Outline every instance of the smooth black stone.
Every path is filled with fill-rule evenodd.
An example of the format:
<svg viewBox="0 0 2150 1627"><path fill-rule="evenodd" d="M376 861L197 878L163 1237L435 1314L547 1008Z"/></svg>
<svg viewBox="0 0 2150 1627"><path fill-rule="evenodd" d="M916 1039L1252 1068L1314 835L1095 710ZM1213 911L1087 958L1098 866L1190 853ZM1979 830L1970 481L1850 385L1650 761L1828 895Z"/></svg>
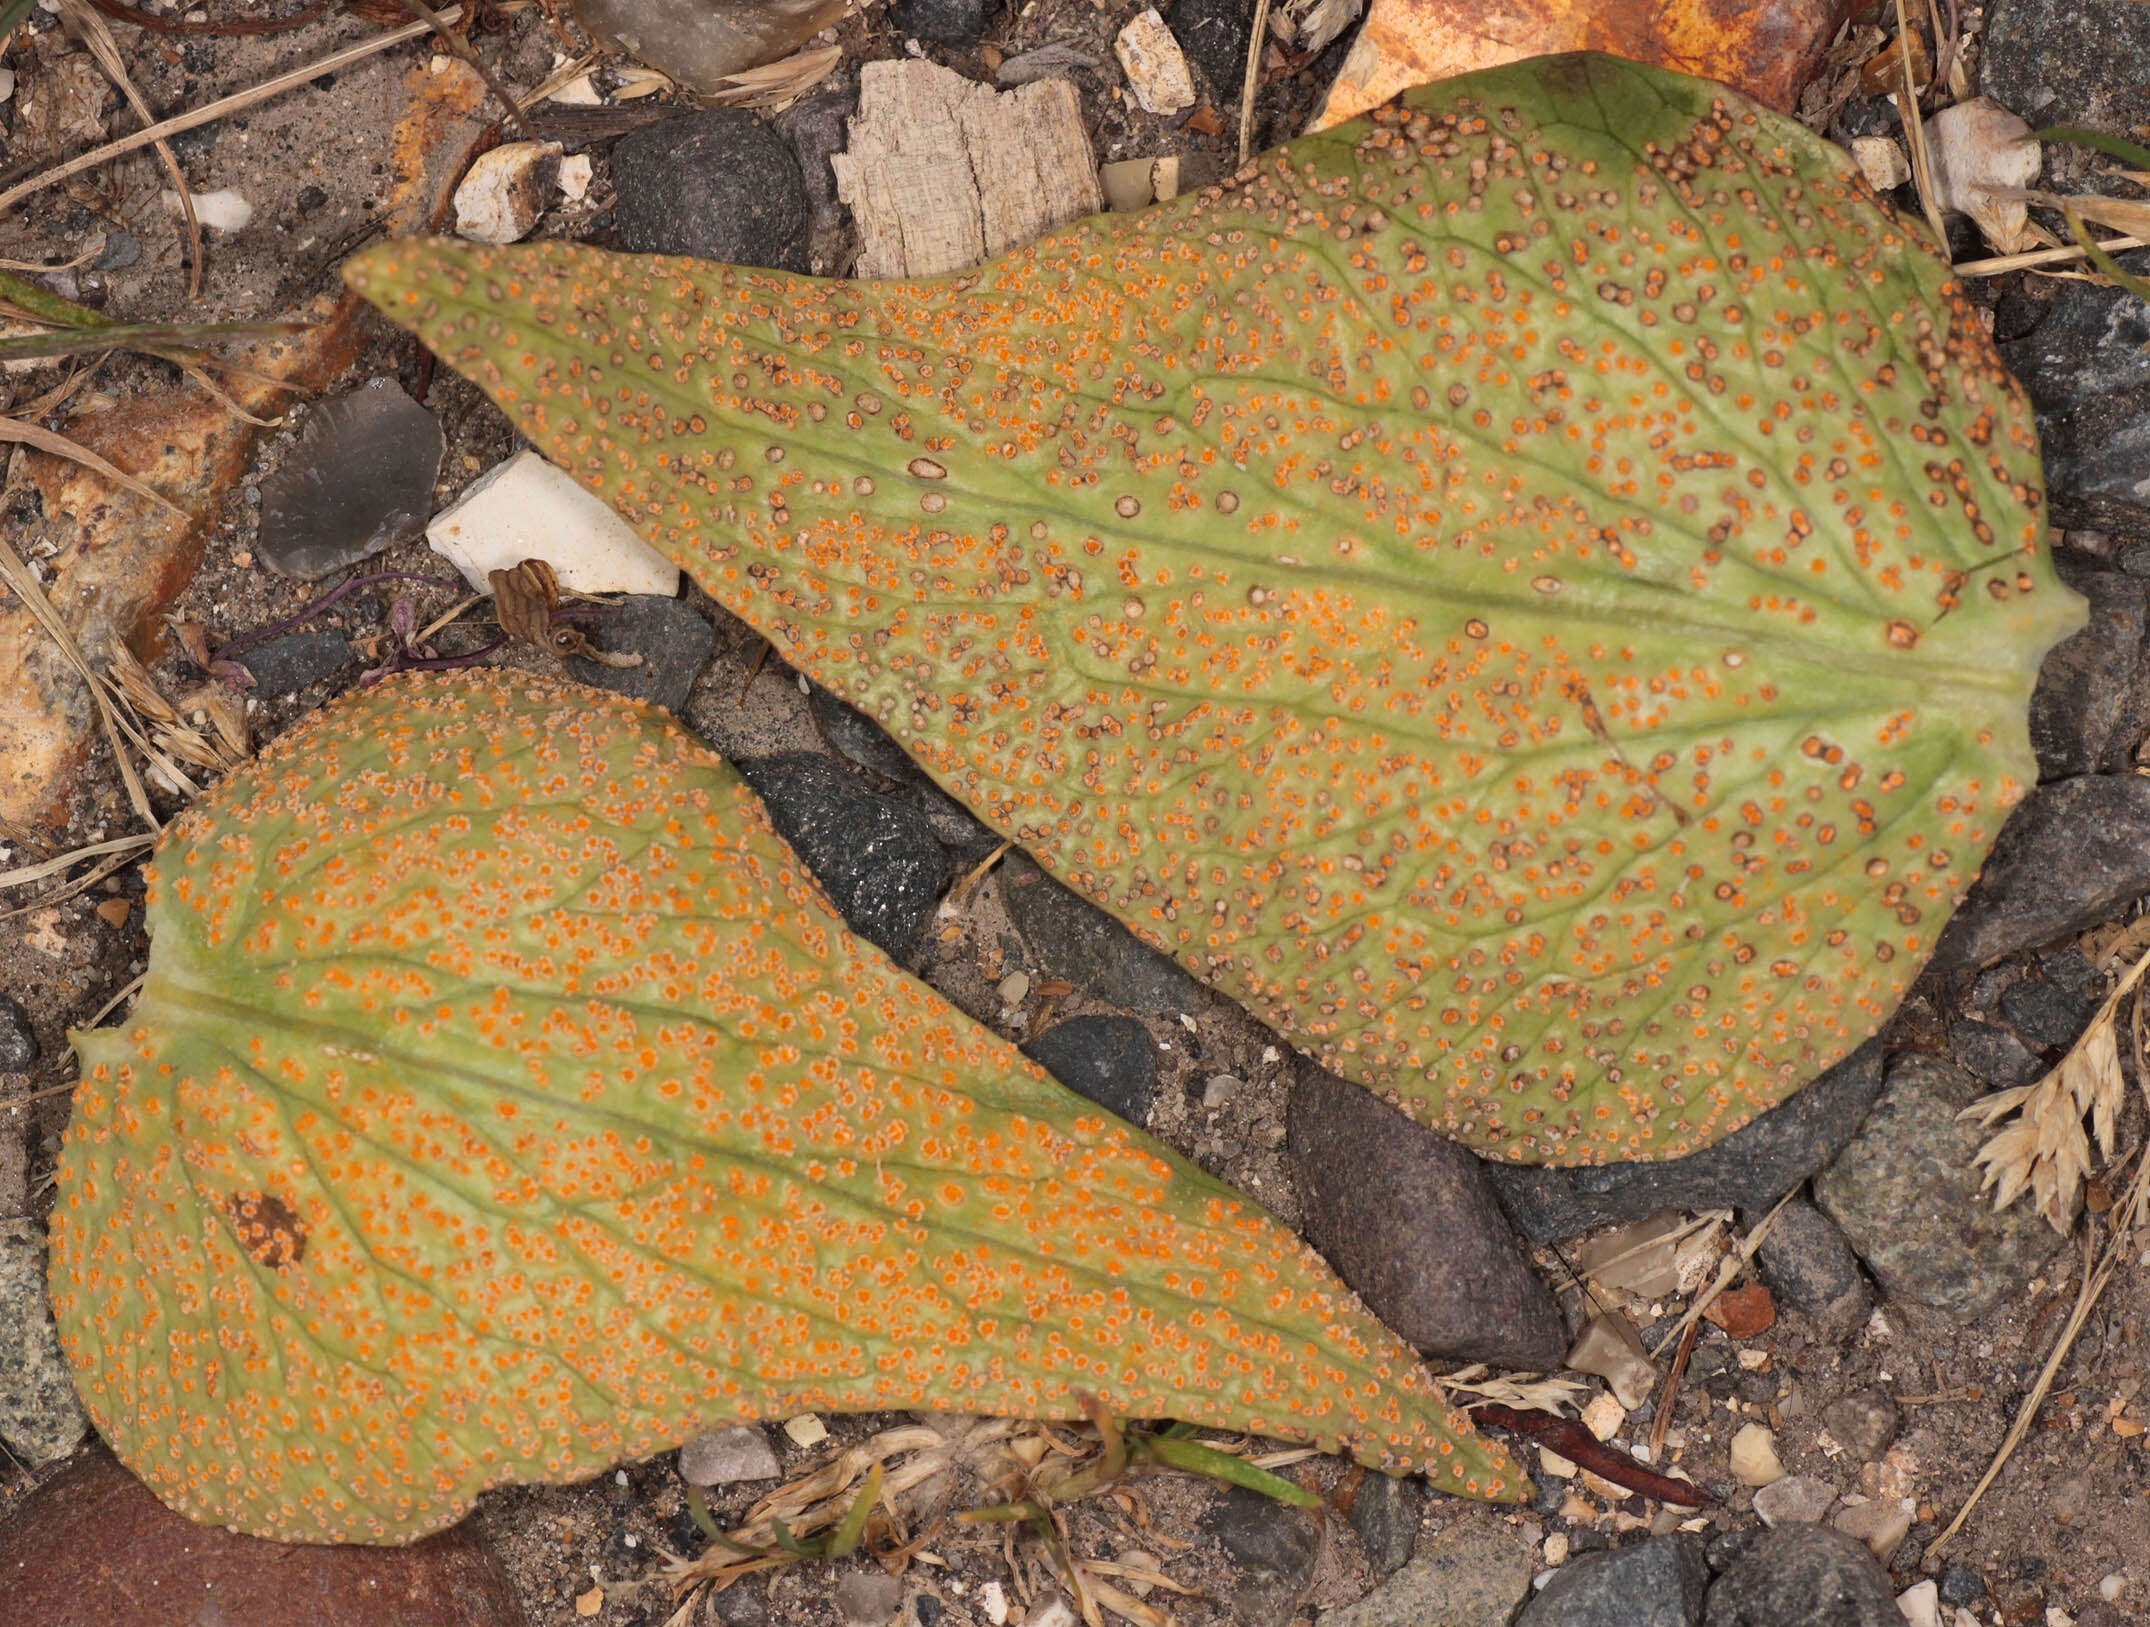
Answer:
<svg viewBox="0 0 2150 1627"><path fill-rule="evenodd" d="M334 675L355 656L345 635L324 629L299 629L240 652L235 658L254 677L255 693L265 697L291 694Z"/></svg>
<svg viewBox="0 0 2150 1627"><path fill-rule="evenodd" d="M799 164L809 216L808 241L810 262L815 274L836 275L848 269L855 252L856 235L850 212L840 199L830 157L847 149L849 138L848 119L857 111L857 89L850 87L823 91L771 116L771 126L791 143Z"/></svg>
<svg viewBox="0 0 2150 1627"><path fill-rule="evenodd" d="M768 808L775 830L799 855L851 929L899 959L909 954L951 878L948 858L918 813L862 788L853 772L828 757L809 753L790 753L739 761L737 767Z"/></svg>
<svg viewBox="0 0 2150 1627"><path fill-rule="evenodd" d="M1011 854L1001 867L1001 901L1047 976L1065 978L1103 1000L1136 1012L1167 1014L1191 1010L1199 997L1199 984L1173 962L1135 937L1133 933L1050 878L1031 861Z"/></svg>
<svg viewBox="0 0 2150 1627"><path fill-rule="evenodd" d="M1108 1015L1089 1015L1058 1023L1023 1048L1026 1055L1056 1077L1062 1084L1137 1127L1146 1124L1156 1077L1156 1044L1144 1027L1132 1018Z"/></svg>
<svg viewBox="0 0 2150 1627"><path fill-rule="evenodd" d="M1363 1087L1342 1080L1301 1059L1296 1064L1288 1107L1288 1146L1302 1209L1302 1231L1379 1318L1421 1352L1440 1359L1543 1372L1559 1367L1568 1341L1554 1298L1521 1250L1476 1156L1419 1124Z"/></svg>
<svg viewBox="0 0 2150 1627"><path fill-rule="evenodd" d="M1206 1515L1204 1524L1238 1566L1226 1599L1235 1618L1245 1627L1287 1627L1309 1589L1322 1548L1321 1532L1306 1512L1245 1487L1232 1487Z"/></svg>
<svg viewBox="0 0 2150 1627"><path fill-rule="evenodd" d="M1711 1545L1712 1562L1722 1553L1730 1562L1709 1592L1703 1627L1904 1627L1891 1580L1862 1543L1823 1525L1794 1524L1757 1534L1738 1547Z"/></svg>
<svg viewBox="0 0 2150 1627"><path fill-rule="evenodd" d="M608 654L638 654L644 659L637 667L616 667L574 656L565 661L571 676L583 683L656 704L676 713L684 705L695 680L714 652L716 637L710 622L684 602L664 595L632 595L596 616L576 622L591 644Z"/></svg>
<svg viewBox="0 0 2150 1627"><path fill-rule="evenodd" d="M810 688L809 704L828 741L842 754L891 785L883 786L884 793L926 815L936 838L966 865L977 862L999 845L1000 837L949 795L873 720L816 684Z"/></svg>
<svg viewBox="0 0 2150 1627"><path fill-rule="evenodd" d="M1608 1222L1643 1218L1667 1209L1735 1208L1765 1212L1782 1196L1825 1165L1856 1133L1881 1086L1881 1048L1870 1040L1791 1097L1708 1149L1681 1159L1564 1169L1488 1164L1487 1171L1496 1194L1519 1232L1533 1244L1556 1241ZM2146 811L2150 811L2150 783L2145 784Z"/></svg>
<svg viewBox="0 0 2150 1627"><path fill-rule="evenodd" d="M1925 977L1940 986L1960 986L1983 968L2014 952L2077 934L2112 917L2120 908L2150 892L2150 778L2116 774L2086 776L2040 787L2013 811L1980 873L1940 937Z"/></svg>
<svg viewBox="0 0 2150 1627"><path fill-rule="evenodd" d="M0 1071L20 1071L34 1066L41 1053L28 1012L18 1000L0 993Z"/></svg>
<svg viewBox="0 0 2150 1627"><path fill-rule="evenodd" d="M985 0L899 0L892 12L892 21L899 32L925 42L956 48L975 46L982 35L986 11Z"/></svg>
<svg viewBox="0 0 2150 1627"><path fill-rule="evenodd" d="M1569 1560L1522 1610L1515 1627L1697 1627L1710 1582L1702 1538L1679 1533Z"/></svg>
<svg viewBox="0 0 2150 1627"><path fill-rule="evenodd" d="M621 138L613 147L609 165L615 192L615 227L619 246L629 252L673 254L802 273L809 272L810 207L798 159L785 138L748 113L719 108L647 125Z"/></svg>

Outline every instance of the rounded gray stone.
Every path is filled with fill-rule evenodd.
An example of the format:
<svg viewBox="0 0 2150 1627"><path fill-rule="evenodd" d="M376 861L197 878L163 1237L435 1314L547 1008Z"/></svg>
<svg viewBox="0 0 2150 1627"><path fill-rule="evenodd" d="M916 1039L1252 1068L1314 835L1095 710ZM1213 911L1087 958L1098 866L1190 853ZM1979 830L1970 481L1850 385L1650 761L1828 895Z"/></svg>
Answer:
<svg viewBox="0 0 2150 1627"><path fill-rule="evenodd" d="M1704 1543L1697 1535L1677 1534L1571 1559L1517 1617L1516 1627L1694 1627L1701 1621L1709 1579Z"/></svg>
<svg viewBox="0 0 2150 1627"><path fill-rule="evenodd" d="M1060 1022L1023 1047L1024 1053L1053 1075L1061 1084L1139 1127L1147 1122L1156 1076L1156 1045L1146 1029L1134 1019L1115 1015L1089 1015Z"/></svg>
<svg viewBox="0 0 2150 1627"><path fill-rule="evenodd" d="M741 1425L696 1436L679 1447L678 1468L682 1479L692 1486L705 1487L776 1478L783 1472L765 1433L758 1427Z"/></svg>
<svg viewBox="0 0 2150 1627"><path fill-rule="evenodd" d="M88 1431L61 1348L46 1292L46 1237L43 1225L32 1218L0 1219L0 1440L27 1467L68 1458Z"/></svg>
<svg viewBox="0 0 2150 1627"><path fill-rule="evenodd" d="M1825 1526L1793 1523L1728 1549L1729 1564L1708 1593L1703 1627L1905 1627L1889 1577L1863 1545Z"/></svg>
<svg viewBox="0 0 2150 1627"><path fill-rule="evenodd" d="M648 125L619 139L610 155L618 245L629 252L671 254L802 273L809 271L809 204L798 160L789 142L749 113L718 108Z"/></svg>

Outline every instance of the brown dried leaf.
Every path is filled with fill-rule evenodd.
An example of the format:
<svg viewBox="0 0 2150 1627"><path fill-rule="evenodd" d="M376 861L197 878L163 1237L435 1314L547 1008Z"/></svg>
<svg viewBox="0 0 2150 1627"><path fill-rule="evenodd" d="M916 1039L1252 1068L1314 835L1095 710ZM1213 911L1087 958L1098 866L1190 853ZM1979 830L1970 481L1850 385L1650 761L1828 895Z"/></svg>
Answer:
<svg viewBox="0 0 2150 1627"><path fill-rule="evenodd" d="M720 87L704 98L711 105L771 111L786 107L826 79L840 63L843 54L840 45L803 51L779 61L725 76ZM618 93L623 97L629 94L623 89Z"/></svg>

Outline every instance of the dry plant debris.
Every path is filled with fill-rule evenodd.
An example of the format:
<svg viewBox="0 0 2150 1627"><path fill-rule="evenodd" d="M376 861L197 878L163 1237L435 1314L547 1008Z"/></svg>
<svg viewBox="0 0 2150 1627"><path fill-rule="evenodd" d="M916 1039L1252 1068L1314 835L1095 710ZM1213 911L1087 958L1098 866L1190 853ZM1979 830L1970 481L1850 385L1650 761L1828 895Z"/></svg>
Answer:
<svg viewBox="0 0 2150 1627"><path fill-rule="evenodd" d="M2082 616L2047 561L2031 413L1939 259L1874 202L1839 151L1715 86L1604 57L1573 55L1419 89L1368 122L1292 144L1202 195L1057 231L973 276L934 283L833 283L549 245L523 251L402 243L367 251L346 275L501 402L519 427L813 678L878 718L938 780L1068 882L1317 1056L1490 1157L1570 1164L1686 1155L1732 1131L1840 1057L1890 1013L2033 771L2023 714L2042 653Z"/></svg>
<svg viewBox="0 0 2150 1627"><path fill-rule="evenodd" d="M1299 1240L1231 1190L1077 1097L847 934L731 768L653 711L565 683L471 672L450 680L391 679L307 719L175 822L149 873L150 972L131 1016L85 1035L52 1232L51 1297L85 1407L130 1467L190 1517L292 1541L403 1541L455 1521L482 1488L511 1480L567 1482L726 1422L815 1411L919 1408L1079 1418L1089 1407L1311 1441L1479 1498L1515 1497L1517 1471Z"/></svg>

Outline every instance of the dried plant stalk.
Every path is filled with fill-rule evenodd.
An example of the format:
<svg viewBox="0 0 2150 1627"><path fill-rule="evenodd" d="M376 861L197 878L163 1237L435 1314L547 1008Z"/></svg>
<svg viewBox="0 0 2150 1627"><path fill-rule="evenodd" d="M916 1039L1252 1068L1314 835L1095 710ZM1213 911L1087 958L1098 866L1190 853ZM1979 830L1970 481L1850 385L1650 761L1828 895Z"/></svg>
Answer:
<svg viewBox="0 0 2150 1627"><path fill-rule="evenodd" d="M2086 1030L2057 1067L2035 1083L1990 1094L1964 1110L1960 1117L1987 1127L2013 1115L1980 1149L1973 1160L1986 1170L1981 1190L1995 1190L1995 1209L2004 1209L2028 1189L2040 1214L2062 1235L2072 1228L2082 1187L2090 1169L2090 1148L2094 1140L2100 1158L2111 1158L2116 1120L2125 1089L2116 1032L2119 1007L2150 972L2150 950L2136 960L2107 997Z"/></svg>

